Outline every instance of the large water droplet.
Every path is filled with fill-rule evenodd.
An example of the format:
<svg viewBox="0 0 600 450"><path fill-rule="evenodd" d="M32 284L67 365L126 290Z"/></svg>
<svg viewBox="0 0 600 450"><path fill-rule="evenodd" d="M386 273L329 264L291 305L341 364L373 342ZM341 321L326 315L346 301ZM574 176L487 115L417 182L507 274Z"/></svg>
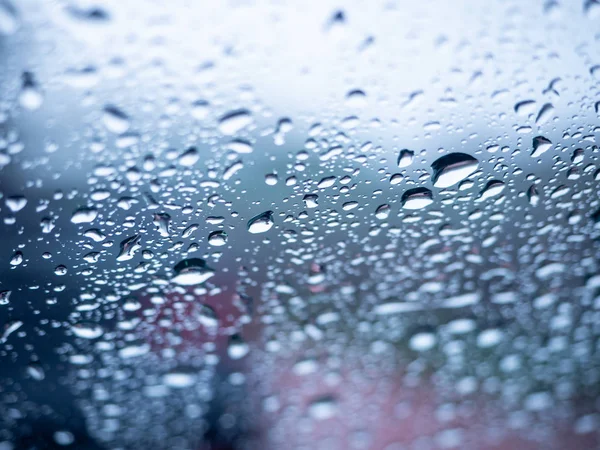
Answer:
<svg viewBox="0 0 600 450"><path fill-rule="evenodd" d="M72 326L71 329L74 335L80 338L89 339L94 339L98 338L103 335L104 331L100 325L92 323L79 323Z"/></svg>
<svg viewBox="0 0 600 450"><path fill-rule="evenodd" d="M400 153L397 160L397 164L399 168L403 168L408 166L412 164L414 157L414 152L410 150L406 149L402 149Z"/></svg>
<svg viewBox="0 0 600 450"><path fill-rule="evenodd" d="M210 233L208 239L209 244L215 246L221 246L226 245L227 241L227 233L219 230L220 231L215 231Z"/></svg>
<svg viewBox="0 0 600 450"><path fill-rule="evenodd" d="M552 104L551 103L547 103L542 106L542 107L539 112L535 122L538 126L543 124L547 122L552 116L554 112L554 108Z"/></svg>
<svg viewBox="0 0 600 450"><path fill-rule="evenodd" d="M21 91L19 97L19 102L22 107L31 111L36 110L40 108L43 102L43 95L39 87L35 81L32 74L28 72L24 72L22 78L23 76L23 82Z"/></svg>
<svg viewBox="0 0 600 450"><path fill-rule="evenodd" d="M17 212L24 208L26 206L27 202L27 198L23 196L10 196L12 197L7 197L5 201L8 208L13 212Z"/></svg>
<svg viewBox="0 0 600 450"><path fill-rule="evenodd" d="M71 218L71 222L75 224L86 223L92 222L97 217L98 213L97 209L84 207L80 208L74 212Z"/></svg>
<svg viewBox="0 0 600 450"><path fill-rule="evenodd" d="M274 224L272 211L267 211L254 217L248 221L247 228L250 233L254 234L263 233L271 229Z"/></svg>
<svg viewBox="0 0 600 450"><path fill-rule="evenodd" d="M422 187L407 190L402 196L401 201L403 208L412 210L421 209L433 203L432 193L429 189Z"/></svg>
<svg viewBox="0 0 600 450"><path fill-rule="evenodd" d="M241 110L236 110L223 115L219 121L219 126L218 124L219 131L225 135L234 135L253 122L253 118L249 110L243 109L239 109Z"/></svg>
<svg viewBox="0 0 600 450"><path fill-rule="evenodd" d="M171 279L172 282L182 286L192 286L201 284L213 276L214 276L215 272L212 268L208 267L203 259L197 258L190 258L180 261L174 268L175 274Z"/></svg>
<svg viewBox="0 0 600 450"><path fill-rule="evenodd" d="M108 131L117 134L122 134L126 132L130 127L130 120L128 116L120 109L113 105L108 105L104 107L102 118L102 121Z"/></svg>
<svg viewBox="0 0 600 450"><path fill-rule="evenodd" d="M250 349L247 343L238 334L234 334L229 338L229 342L227 350L228 355L231 359L235 360L240 359L247 355Z"/></svg>
<svg viewBox="0 0 600 450"><path fill-rule="evenodd" d="M0 34L7 35L11 35L15 33L18 29L20 25L19 17L17 11L13 5L7 0L2 0L0 3Z"/></svg>
<svg viewBox="0 0 600 450"><path fill-rule="evenodd" d="M432 163L433 175L432 179L434 187L445 188L452 186L466 178L477 170L479 162L477 159L467 154L458 152L442 156Z"/></svg>
<svg viewBox="0 0 600 450"><path fill-rule="evenodd" d="M118 261L124 261L131 260L134 256L137 251L141 248L140 239L141 241L141 236L138 234L125 239L120 244L120 251L116 259Z"/></svg>
<svg viewBox="0 0 600 450"><path fill-rule="evenodd" d="M533 150L530 156L536 158L540 156L552 147L552 142L548 139L542 136L537 136L533 138Z"/></svg>

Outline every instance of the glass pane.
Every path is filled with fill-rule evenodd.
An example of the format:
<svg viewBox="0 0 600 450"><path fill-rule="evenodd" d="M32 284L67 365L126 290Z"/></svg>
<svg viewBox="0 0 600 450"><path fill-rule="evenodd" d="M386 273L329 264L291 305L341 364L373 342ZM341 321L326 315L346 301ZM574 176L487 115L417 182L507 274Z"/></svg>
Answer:
<svg viewBox="0 0 600 450"><path fill-rule="evenodd" d="M85 449L317 449L330 450L527 449L588 450L600 447L600 151L600 4L597 0L309 1L0 0L0 450L60 448Z"/></svg>

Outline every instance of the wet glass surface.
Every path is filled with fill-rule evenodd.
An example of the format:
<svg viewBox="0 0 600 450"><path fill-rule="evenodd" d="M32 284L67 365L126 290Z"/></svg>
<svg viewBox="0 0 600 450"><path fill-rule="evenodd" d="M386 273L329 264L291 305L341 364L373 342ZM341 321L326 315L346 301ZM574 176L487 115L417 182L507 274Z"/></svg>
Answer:
<svg viewBox="0 0 600 450"><path fill-rule="evenodd" d="M596 449L600 444L600 65L600 2L594 0L550 1L289 1L233 0L220 2L132 0L0 0L0 449L350 449L363 450L492 449Z"/></svg>

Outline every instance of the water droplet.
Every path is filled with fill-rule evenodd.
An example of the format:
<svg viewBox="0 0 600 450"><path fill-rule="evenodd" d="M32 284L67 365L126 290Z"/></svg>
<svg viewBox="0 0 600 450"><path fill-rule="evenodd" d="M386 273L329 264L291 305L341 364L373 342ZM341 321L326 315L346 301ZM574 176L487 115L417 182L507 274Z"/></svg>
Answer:
<svg viewBox="0 0 600 450"><path fill-rule="evenodd" d="M17 11L13 5L7 0L2 0L0 3L0 34L7 35L11 35L15 33L18 29L20 25L20 20Z"/></svg>
<svg viewBox="0 0 600 450"><path fill-rule="evenodd" d="M198 316L198 321L205 327L213 330L217 329L219 324L218 317L216 313L213 308L208 305L202 304L199 309Z"/></svg>
<svg viewBox="0 0 600 450"><path fill-rule="evenodd" d="M23 261L23 256L22 252L18 251L14 253L10 261L10 264L14 266L16 266L20 265Z"/></svg>
<svg viewBox="0 0 600 450"><path fill-rule="evenodd" d="M43 369L39 364L33 363L27 367L27 374L33 379L37 381L41 381L45 379L45 373Z"/></svg>
<svg viewBox="0 0 600 450"><path fill-rule="evenodd" d="M196 164L200 157L199 153L195 147L191 147L180 155L178 159L179 164L185 167L190 167Z"/></svg>
<svg viewBox="0 0 600 450"><path fill-rule="evenodd" d="M190 258L181 261L174 267L175 275L170 279L174 283L183 286L192 286L201 284L213 276L214 276L215 272L212 268L208 267L203 259L197 258Z"/></svg>
<svg viewBox="0 0 600 450"><path fill-rule="evenodd" d="M362 108L366 106L367 102L367 97L364 91L359 89L355 89L350 91L346 94L346 105L351 108Z"/></svg>
<svg viewBox="0 0 600 450"><path fill-rule="evenodd" d="M215 231L210 233L208 239L209 244L215 246L222 246L226 245L227 241L227 233L219 230L220 231Z"/></svg>
<svg viewBox="0 0 600 450"><path fill-rule="evenodd" d="M481 192L479 197L477 201L483 201L489 198L500 194L505 188L505 183L501 181L497 180L490 180Z"/></svg>
<svg viewBox="0 0 600 450"><path fill-rule="evenodd" d="M432 163L433 175L432 179L434 187L445 188L452 186L466 178L477 170L479 162L476 158L464 153L452 153L441 157Z"/></svg>
<svg viewBox="0 0 600 450"><path fill-rule="evenodd" d="M516 114L520 116L529 116L527 115L532 114L535 112L536 102L532 100L526 100L517 103L514 108Z"/></svg>
<svg viewBox="0 0 600 450"><path fill-rule="evenodd" d="M67 271L68 270L66 266L62 265L58 265L54 270L55 275L59 276L63 276L66 275Z"/></svg>
<svg viewBox="0 0 600 450"><path fill-rule="evenodd" d="M552 104L550 103L546 103L541 108L535 121L536 125L541 125L547 122L552 116L554 112L554 108Z"/></svg>
<svg viewBox="0 0 600 450"><path fill-rule="evenodd" d="M437 341L436 335L430 332L421 332L412 336L409 342L410 348L417 352L425 351L429 350L434 347Z"/></svg>
<svg viewBox="0 0 600 450"><path fill-rule="evenodd" d="M316 420L326 420L331 418L337 415L338 411L338 407L336 399L332 396L325 396L318 398L311 402L308 408L308 412L311 417Z"/></svg>
<svg viewBox="0 0 600 450"><path fill-rule="evenodd" d="M540 200L540 197L538 192L536 188L532 185L528 190L527 193L528 199L531 205L535 207L536 206L537 206Z"/></svg>
<svg viewBox="0 0 600 450"><path fill-rule="evenodd" d="M96 242L101 242L106 239L106 237L100 230L96 229L87 229L83 234L84 236L89 238Z"/></svg>
<svg viewBox="0 0 600 450"><path fill-rule="evenodd" d="M410 150L406 149L402 149L400 153L397 160L397 164L399 168L409 167L412 163L414 158L414 152Z"/></svg>
<svg viewBox="0 0 600 450"><path fill-rule="evenodd" d="M233 360L237 360L242 358L248 354L250 349L247 343L242 339L240 335L236 334L230 336L227 351L229 357Z"/></svg>
<svg viewBox="0 0 600 450"><path fill-rule="evenodd" d="M125 239L120 243L120 251L116 259L118 261L126 261L130 260L134 257L136 252L141 248L140 239L141 241L141 236L138 234Z"/></svg>
<svg viewBox="0 0 600 450"><path fill-rule="evenodd" d="M98 211L93 208L82 207L76 210L73 214L71 218L71 222L75 224L85 223L89 223L96 219L98 215Z"/></svg>
<svg viewBox="0 0 600 450"><path fill-rule="evenodd" d="M233 135L237 133L254 122L251 114L249 110L244 109L240 109L228 113L224 115L220 118L218 127L220 132L225 135Z"/></svg>
<svg viewBox="0 0 600 450"><path fill-rule="evenodd" d="M204 120L208 115L210 110L209 106L210 106L208 102L204 100L197 100L192 103L191 114L193 118L199 121Z"/></svg>
<svg viewBox="0 0 600 450"><path fill-rule="evenodd" d="M402 196L401 201L403 208L408 209L415 210L424 208L432 203L433 203L432 193L429 189L422 187L407 190Z"/></svg>
<svg viewBox="0 0 600 450"><path fill-rule="evenodd" d="M2 290L4 291L0 291L0 305L5 305L9 303L12 291L8 290Z"/></svg>
<svg viewBox="0 0 600 450"><path fill-rule="evenodd" d="M391 209L389 205L388 204L384 204L379 206L376 210L375 215L377 219L382 220L386 220L389 216Z"/></svg>
<svg viewBox="0 0 600 450"><path fill-rule="evenodd" d="M306 194L303 198L304 203L306 207L310 209L318 207L318 195L314 194Z"/></svg>
<svg viewBox="0 0 600 450"><path fill-rule="evenodd" d="M172 388L186 388L192 386L196 383L197 379L196 375L192 373L180 372L171 372L163 376L163 383L168 386Z"/></svg>
<svg viewBox="0 0 600 450"><path fill-rule="evenodd" d="M170 229L171 215L164 213L155 213L153 216L153 224L158 228L159 232L162 237L168 237L170 234Z"/></svg>
<svg viewBox="0 0 600 450"><path fill-rule="evenodd" d="M317 186L320 190L321 189L327 188L333 186L336 180L336 177L332 176L329 177L326 177L321 179L318 184Z"/></svg>
<svg viewBox="0 0 600 450"><path fill-rule="evenodd" d="M9 322L5 324L3 333L0 337L0 344L4 344L7 340L10 335L20 328L23 324L23 322L19 320L14 320L16 321Z"/></svg>
<svg viewBox="0 0 600 450"><path fill-rule="evenodd" d="M126 132L130 127L130 120L128 115L114 105L106 105L103 110L102 121L108 131L117 134L122 134Z"/></svg>
<svg viewBox="0 0 600 450"><path fill-rule="evenodd" d="M253 148L251 144L244 140L240 139L236 139L226 144L225 148L230 151L240 154L248 154L253 152Z"/></svg>
<svg viewBox="0 0 600 450"><path fill-rule="evenodd" d="M80 338L89 339L96 339L100 337L104 334L104 330L100 325L92 323L84 322L75 324L71 328L74 335Z"/></svg>
<svg viewBox="0 0 600 450"><path fill-rule="evenodd" d="M267 174L265 177L265 183L270 186L273 186L277 184L278 182L278 177L277 175L272 173L273 174Z"/></svg>
<svg viewBox="0 0 600 450"><path fill-rule="evenodd" d="M254 217L248 221L247 228L250 233L254 234L263 233L271 229L274 224L272 211L267 211Z"/></svg>
<svg viewBox="0 0 600 450"><path fill-rule="evenodd" d="M7 206L11 211L16 213L25 207L27 203L27 198L23 196L12 196L6 198L5 202Z"/></svg>
<svg viewBox="0 0 600 450"><path fill-rule="evenodd" d="M40 88L35 81L32 74L29 72L24 72L22 76L23 80L22 87L19 97L19 103L24 108L31 111L39 109L43 102L43 95Z"/></svg>
<svg viewBox="0 0 600 450"><path fill-rule="evenodd" d="M552 142L548 139L542 136L536 136L533 140L533 150L530 156L536 158L540 156L552 147Z"/></svg>

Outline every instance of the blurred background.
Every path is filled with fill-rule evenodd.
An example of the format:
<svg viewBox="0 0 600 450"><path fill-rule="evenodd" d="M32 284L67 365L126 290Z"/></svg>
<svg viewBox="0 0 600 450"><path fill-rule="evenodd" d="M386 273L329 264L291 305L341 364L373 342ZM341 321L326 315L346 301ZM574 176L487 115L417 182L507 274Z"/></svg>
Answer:
<svg viewBox="0 0 600 450"><path fill-rule="evenodd" d="M334 450L525 449L600 449L600 119L600 4L597 0L317 1L0 0L0 450L35 449L313 449Z"/></svg>

